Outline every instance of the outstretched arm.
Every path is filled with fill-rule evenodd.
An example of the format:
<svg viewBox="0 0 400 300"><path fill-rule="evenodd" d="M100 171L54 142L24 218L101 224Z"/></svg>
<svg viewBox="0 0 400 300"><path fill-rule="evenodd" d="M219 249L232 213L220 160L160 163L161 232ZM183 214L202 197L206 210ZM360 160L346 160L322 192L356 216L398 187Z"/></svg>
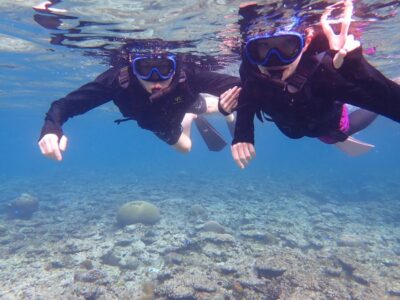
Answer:
<svg viewBox="0 0 400 300"><path fill-rule="evenodd" d="M69 94L65 97L53 102L49 110L46 115L44 125L43 125L38 145L43 155L60 161L62 158L61 152L66 150L67 143L67 138L63 135L62 125L71 117L82 114L90 110L107 102L113 98L113 81L115 70L111 69L102 74L94 81L83 86Z"/></svg>
<svg viewBox="0 0 400 300"><path fill-rule="evenodd" d="M237 119L235 129L234 137L231 148L232 156L237 165L242 169L246 167L256 154L254 146L254 118L256 111L255 100L249 95L247 93L246 86L241 92L239 96L237 111Z"/></svg>
<svg viewBox="0 0 400 300"><path fill-rule="evenodd" d="M353 9L353 4L351 0L343 0L327 8L326 12L321 16L321 26L329 42L333 58L333 66L337 71L344 78L346 83L341 86L336 86L334 92L340 99L346 99L346 102L374 112L387 117L400 123L400 86L387 78L364 59L359 41L355 40L353 35L348 35ZM328 20L328 18L334 8L339 5L343 5L343 16L340 33L335 34Z"/></svg>
<svg viewBox="0 0 400 300"><path fill-rule="evenodd" d="M186 113L181 123L182 129L181 135L179 137L178 141L174 144L172 146L174 149L182 153L187 153L191 151L192 143L190 135L192 122L197 117L195 114L191 113Z"/></svg>

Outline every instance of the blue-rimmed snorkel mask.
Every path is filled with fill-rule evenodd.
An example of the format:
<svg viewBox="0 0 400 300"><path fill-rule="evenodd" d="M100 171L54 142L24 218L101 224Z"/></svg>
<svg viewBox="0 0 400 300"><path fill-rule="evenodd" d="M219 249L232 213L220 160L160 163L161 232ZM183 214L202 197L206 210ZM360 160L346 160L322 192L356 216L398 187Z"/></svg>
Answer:
<svg viewBox="0 0 400 300"><path fill-rule="evenodd" d="M131 59L132 70L134 75L141 79L145 81L158 82L167 80L172 78L176 71L177 66L176 59L175 55L168 53L164 54L132 54Z"/></svg>
<svg viewBox="0 0 400 300"><path fill-rule="evenodd" d="M246 56L252 64L268 67L276 67L289 65L297 59L301 53L304 46L304 37L297 32L291 31L280 31L273 34L265 34L253 36L246 42L245 51Z"/></svg>

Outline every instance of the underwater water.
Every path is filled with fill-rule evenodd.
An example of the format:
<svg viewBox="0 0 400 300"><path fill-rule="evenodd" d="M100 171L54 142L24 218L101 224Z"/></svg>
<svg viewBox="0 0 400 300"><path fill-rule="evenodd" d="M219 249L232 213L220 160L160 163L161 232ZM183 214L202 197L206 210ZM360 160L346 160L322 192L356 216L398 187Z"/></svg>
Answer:
<svg viewBox="0 0 400 300"><path fill-rule="evenodd" d="M273 124L256 123L256 157L245 170L240 170L232 160L229 147L220 152L209 152L197 131L192 129L193 147L189 154L181 155L131 121L117 125L112 122L122 116L111 103L67 121L63 128L70 141L62 162L52 161L41 156L37 143L44 117L51 102L94 78L109 67L121 47L142 47L150 39L159 38L165 40L172 51L187 54L190 60L229 74L238 75L240 58L234 42L240 39L238 8L243 1L215 0L191 1L61 1L53 7L67 10L60 13L40 13L31 8L39 2L17 0L12 3L0 0L0 155L0 299L400 299L400 173L398 162L400 127L394 122L382 117L355 137L376 145L371 152L356 158L348 157L337 149L313 139L290 140L281 134ZM399 1L357 0L355 4L355 20L362 25L362 43L366 49L376 47L376 53L365 57L389 78L398 77L400 35ZM120 205L137 200L147 201L159 207L161 218L155 225L134 224L124 227L118 226L116 218ZM283 16L319 16L325 6L336 1L288 1L264 1L273 12L284 12ZM21 218L10 212L9 205L21 197L38 201L38 209L32 216ZM219 116L211 116L210 120L230 144L229 130Z"/></svg>

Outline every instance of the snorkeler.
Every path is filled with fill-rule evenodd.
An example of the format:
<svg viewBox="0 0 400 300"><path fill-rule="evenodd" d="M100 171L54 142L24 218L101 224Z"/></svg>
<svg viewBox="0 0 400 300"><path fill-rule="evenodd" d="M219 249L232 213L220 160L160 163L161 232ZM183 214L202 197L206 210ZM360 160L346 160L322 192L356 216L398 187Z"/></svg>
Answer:
<svg viewBox="0 0 400 300"><path fill-rule="evenodd" d="M321 18L322 33L317 34L313 29L307 29L304 35L295 30L275 28L270 32L258 31L248 39L243 49L240 73L243 87L238 102L235 135L231 148L233 158L239 167L244 168L255 157L254 138L254 117L274 122L279 129L290 138L315 137L329 143L333 143L351 155L356 155L366 151L370 146L354 139L350 135L366 127L376 118L376 114L385 116L395 121L400 121L400 86L385 77L364 59L360 42L348 34L353 8L352 1L346 0L329 7ZM335 34L327 19L333 9L339 9L338 4L343 4L343 19L339 35ZM362 108L349 115L344 102ZM321 51L321 44L327 44L326 50Z"/></svg>
<svg viewBox="0 0 400 300"><path fill-rule="evenodd" d="M150 53L138 52L130 53L128 62L119 67L113 67L101 74L92 82L86 84L62 98L52 103L50 108L46 115L39 142L39 147L43 155L56 160L62 160L62 152L66 149L67 139L63 133L62 126L69 118L85 113L90 110L112 100L126 119L115 121L119 123L126 120L135 120L140 127L151 131L159 138L180 152L190 152L192 143L190 136L191 122L199 118L200 122L196 124L204 135L205 140L210 149L217 151L224 146L218 138L218 133L210 137L213 127L203 128L209 125L204 119L197 116L206 113L218 112L218 104L225 110L230 112L235 105L240 91L239 78L214 72L198 71L192 68L184 68L178 56L162 51L155 51ZM215 97L202 97L198 93L205 93L220 97L220 101ZM227 121L232 122L233 115L228 115Z"/></svg>

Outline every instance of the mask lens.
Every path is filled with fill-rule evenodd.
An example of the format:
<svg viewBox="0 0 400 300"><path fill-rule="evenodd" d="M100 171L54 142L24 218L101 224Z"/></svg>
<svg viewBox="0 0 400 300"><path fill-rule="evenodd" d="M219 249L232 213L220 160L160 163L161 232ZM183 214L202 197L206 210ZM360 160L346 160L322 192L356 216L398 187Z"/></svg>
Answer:
<svg viewBox="0 0 400 300"><path fill-rule="evenodd" d="M164 58L138 58L134 59L133 63L133 67L135 72L141 79L146 80L152 80L156 79L161 80L166 80L172 77L175 71L175 61L171 58L166 57Z"/></svg>
<svg viewBox="0 0 400 300"><path fill-rule="evenodd" d="M289 64L295 60L301 52L303 45L303 41L301 37L297 35L291 34L284 34L286 35L281 35L266 37L257 38L248 42L246 46L247 53L251 61L256 64L266 66L271 66L272 60L274 66L281 65L285 65Z"/></svg>
<svg viewBox="0 0 400 300"><path fill-rule="evenodd" d="M158 60L158 63L154 65L158 70L161 75L163 76L167 76L173 72L174 70L173 62L169 59L161 59L163 60Z"/></svg>
<svg viewBox="0 0 400 300"><path fill-rule="evenodd" d="M277 49L282 57L289 60L292 59L296 58L300 53L302 49L302 41L300 37L293 35L287 35L283 36L279 36L275 37L270 41L274 44L275 49Z"/></svg>
<svg viewBox="0 0 400 300"><path fill-rule="evenodd" d="M262 63L267 56L267 55L271 48L268 45L268 39L258 39L248 43L246 46L247 48L247 52L252 60L256 63L258 64L262 64Z"/></svg>
<svg viewBox="0 0 400 300"><path fill-rule="evenodd" d="M134 65L135 70L137 74L138 74L145 77L150 75L151 69L152 71L153 66L149 60L144 58L143 59L139 59L135 60Z"/></svg>

